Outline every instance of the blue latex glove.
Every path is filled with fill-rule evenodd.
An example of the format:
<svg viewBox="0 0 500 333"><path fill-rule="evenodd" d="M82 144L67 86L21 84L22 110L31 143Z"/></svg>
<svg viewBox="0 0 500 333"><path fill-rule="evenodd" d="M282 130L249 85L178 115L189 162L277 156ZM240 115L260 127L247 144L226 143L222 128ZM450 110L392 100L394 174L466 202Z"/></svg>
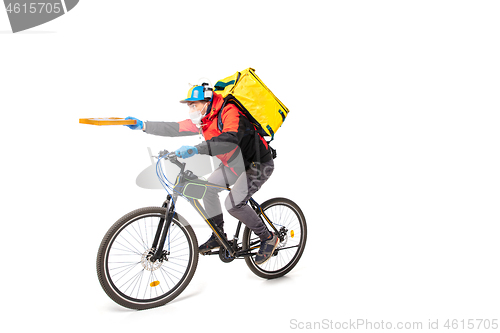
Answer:
<svg viewBox="0 0 500 333"><path fill-rule="evenodd" d="M123 125L126 126L133 130L142 130L143 126L143 122L140 120L136 118L132 117L126 117L125 120L129 120L131 119L136 120L136 125Z"/></svg>
<svg viewBox="0 0 500 333"><path fill-rule="evenodd" d="M183 158L183 159L191 157L198 153L198 151L196 147L192 146L182 146L182 147L176 150L175 153L177 156Z"/></svg>

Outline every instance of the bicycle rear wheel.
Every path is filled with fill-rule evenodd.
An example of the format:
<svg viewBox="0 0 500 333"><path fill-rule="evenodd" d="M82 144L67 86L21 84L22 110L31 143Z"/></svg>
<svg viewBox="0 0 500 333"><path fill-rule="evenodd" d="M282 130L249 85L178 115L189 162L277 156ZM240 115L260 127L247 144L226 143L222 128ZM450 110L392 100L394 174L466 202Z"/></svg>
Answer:
<svg viewBox="0 0 500 333"><path fill-rule="evenodd" d="M255 256L251 256L245 257L246 263L252 272L260 277L270 279L281 277L291 271L298 262L301 257L304 250L307 238L307 228L305 218L299 206L289 199L283 198L274 198L264 202L261 206L262 210L278 230L281 240L272 257L265 263L261 265L257 265L254 260ZM243 233L242 246L243 250L254 250L255 254L260 246L260 238L256 235L246 226ZM266 219L261 215L270 230L272 229Z"/></svg>
<svg viewBox="0 0 500 333"><path fill-rule="evenodd" d="M198 263L198 246L195 234L191 226L179 215L175 214L172 220L164 248L167 252L166 256L161 260L153 262L149 260L151 248L160 219L165 217L166 209L159 207L148 207L135 210L120 218L109 230L104 237L99 248L96 262L98 278L105 292L113 301L127 308L142 310L163 305L177 297L186 287L192 279Z"/></svg>

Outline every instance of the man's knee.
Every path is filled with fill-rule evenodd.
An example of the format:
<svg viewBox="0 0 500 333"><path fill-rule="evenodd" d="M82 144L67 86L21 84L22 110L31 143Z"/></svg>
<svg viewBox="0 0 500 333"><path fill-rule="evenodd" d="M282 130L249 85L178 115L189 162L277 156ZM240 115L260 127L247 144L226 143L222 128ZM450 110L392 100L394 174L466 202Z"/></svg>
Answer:
<svg viewBox="0 0 500 333"><path fill-rule="evenodd" d="M225 206L226 210L230 213L236 211L246 205L246 203L245 201L237 200L236 201L232 194L231 192L227 197L225 201Z"/></svg>

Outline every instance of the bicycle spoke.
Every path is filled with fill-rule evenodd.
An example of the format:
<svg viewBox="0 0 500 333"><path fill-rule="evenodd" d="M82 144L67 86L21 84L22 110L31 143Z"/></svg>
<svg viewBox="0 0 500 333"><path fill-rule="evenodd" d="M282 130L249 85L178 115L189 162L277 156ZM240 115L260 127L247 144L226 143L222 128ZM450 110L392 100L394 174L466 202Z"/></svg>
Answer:
<svg viewBox="0 0 500 333"><path fill-rule="evenodd" d="M135 249L133 250L124 245L117 241L114 242L120 245L126 249L130 252L131 252L135 254L141 254L140 252ZM113 249L116 250L121 250L119 249Z"/></svg>

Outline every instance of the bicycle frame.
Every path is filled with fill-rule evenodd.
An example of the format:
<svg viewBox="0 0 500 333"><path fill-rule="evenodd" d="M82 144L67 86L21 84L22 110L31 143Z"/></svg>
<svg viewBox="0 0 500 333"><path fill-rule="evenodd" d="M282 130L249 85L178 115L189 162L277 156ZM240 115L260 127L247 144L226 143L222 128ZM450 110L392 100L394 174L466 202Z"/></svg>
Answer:
<svg viewBox="0 0 500 333"><path fill-rule="evenodd" d="M176 181L175 187L172 194L168 194L167 198L161 206L167 208L165 218L160 219L158 227L152 247L153 251L151 259L153 261L160 260L170 253L163 250L167 236L169 231L169 227L175 214L175 204L176 200L179 195L183 196L191 204L212 230L230 256L234 258L255 255L255 253L250 253L254 248L238 251L238 239L242 224L239 220L237 227L232 243L226 238L224 234L215 224L213 220L205 210L198 199L192 197L188 197L176 189L184 189L190 184L194 184L198 185L202 184L207 187L215 187L230 191L230 187L222 187L219 185L200 180L189 171L185 171L185 167L186 163L182 163L177 160L171 158L170 161L181 169ZM248 201L257 214L265 219L277 235L279 232L269 218L263 211L260 205L251 197Z"/></svg>
<svg viewBox="0 0 500 333"><path fill-rule="evenodd" d="M238 247L238 242L240 230L241 230L242 222L238 220L238 223L235 234L233 240L231 244L220 229L216 227L215 223L214 223L212 218L208 217L208 215L205 210L201 205L200 201L193 199L189 199L189 201L199 214L206 222L220 241L222 245L232 257L242 257L248 255L254 255L247 250L241 251L237 251ZM259 204L252 198L248 199L250 204L257 214L263 216L278 235L279 232L274 225L262 210Z"/></svg>

